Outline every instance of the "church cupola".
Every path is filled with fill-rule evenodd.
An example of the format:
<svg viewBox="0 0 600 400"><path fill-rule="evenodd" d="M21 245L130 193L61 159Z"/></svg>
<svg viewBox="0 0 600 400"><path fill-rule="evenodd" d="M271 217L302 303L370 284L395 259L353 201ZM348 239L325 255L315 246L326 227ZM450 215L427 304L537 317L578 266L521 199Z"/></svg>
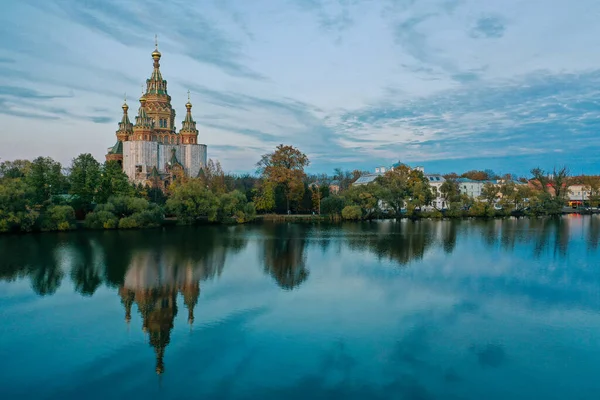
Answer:
<svg viewBox="0 0 600 400"><path fill-rule="evenodd" d="M194 121L191 113L192 105L190 101L190 93L188 90L188 101L185 106L187 111L185 119L182 123L182 127L180 131L181 139L183 144L197 144L198 131L196 128L196 122Z"/></svg>
<svg viewBox="0 0 600 400"><path fill-rule="evenodd" d="M147 81L147 87L146 94L167 95L167 82L162 77L160 70L160 62L161 54L158 50L158 44L155 36L155 49L152 53L153 65L153 71L151 77Z"/></svg>
<svg viewBox="0 0 600 400"><path fill-rule="evenodd" d="M136 122L133 128L133 140L144 140L148 141L151 140L151 137L154 126L154 122L152 118L147 115L146 108L146 98L143 94L140 100L140 107L138 111L138 115L136 117Z"/></svg>
<svg viewBox="0 0 600 400"><path fill-rule="evenodd" d="M129 107L127 106L126 97L123 106L122 104L123 113L121 121L119 123L119 127L116 133L118 140L122 142L127 141L133 133L133 125L129 119L128 115L128 111Z"/></svg>

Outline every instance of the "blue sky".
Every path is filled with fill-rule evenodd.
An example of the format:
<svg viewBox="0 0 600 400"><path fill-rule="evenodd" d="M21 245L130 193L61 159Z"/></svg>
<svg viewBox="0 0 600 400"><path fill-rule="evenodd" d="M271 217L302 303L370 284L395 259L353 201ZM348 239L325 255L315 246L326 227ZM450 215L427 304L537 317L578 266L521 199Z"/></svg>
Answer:
<svg viewBox="0 0 600 400"><path fill-rule="evenodd" d="M536 165L547 169L567 163L573 172L600 173L600 8L596 0L277 0L124 1L118 0L0 0L0 81L0 159L29 158L47 154L64 163L81 152L90 152L101 161L107 148L114 144L124 93L129 93L130 117L136 112L142 84L151 72L154 35L158 33L162 73L167 80L180 126L189 89L202 142L208 145L209 158L217 159L231 172L253 171L257 159L280 143L296 145L311 157L310 172L331 172L335 167L369 169L401 160L413 165L424 165L427 172L463 171L476 168L524 174Z"/></svg>

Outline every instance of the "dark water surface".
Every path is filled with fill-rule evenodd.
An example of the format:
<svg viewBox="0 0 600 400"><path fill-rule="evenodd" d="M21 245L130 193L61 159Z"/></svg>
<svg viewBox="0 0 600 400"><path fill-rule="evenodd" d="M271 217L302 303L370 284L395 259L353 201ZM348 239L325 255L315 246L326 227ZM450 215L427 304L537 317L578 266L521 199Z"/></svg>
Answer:
<svg viewBox="0 0 600 400"><path fill-rule="evenodd" d="M333 225L286 224L185 228L128 232L82 232L0 237L0 398L105 399L190 399L600 399L600 217L569 216L556 220L536 220L380 222Z"/></svg>

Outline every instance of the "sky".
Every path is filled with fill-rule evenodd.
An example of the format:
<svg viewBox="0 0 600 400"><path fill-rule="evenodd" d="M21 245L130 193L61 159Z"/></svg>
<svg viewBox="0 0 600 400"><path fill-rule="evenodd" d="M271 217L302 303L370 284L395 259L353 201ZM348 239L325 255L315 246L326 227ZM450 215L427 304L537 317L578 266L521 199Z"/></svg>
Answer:
<svg viewBox="0 0 600 400"><path fill-rule="evenodd" d="M281 143L296 146L310 157L312 173L332 173L334 168L370 170L399 161L424 167L430 173L486 169L523 175L538 165L547 170L567 164L572 173L600 173L600 7L595 0L237 0L128 0L0 0L0 161L49 155L67 166L77 154L91 152L100 162L113 144L125 92L134 118L143 84L151 73L155 34L162 54L161 69L181 127L189 89L200 142L208 145L208 157L219 160L227 172L254 172L257 160Z"/></svg>

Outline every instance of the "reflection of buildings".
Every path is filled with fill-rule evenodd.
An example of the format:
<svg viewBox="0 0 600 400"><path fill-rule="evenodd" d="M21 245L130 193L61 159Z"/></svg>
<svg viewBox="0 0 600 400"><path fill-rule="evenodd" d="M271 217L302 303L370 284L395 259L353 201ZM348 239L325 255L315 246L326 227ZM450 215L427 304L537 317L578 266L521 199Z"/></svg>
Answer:
<svg viewBox="0 0 600 400"><path fill-rule="evenodd" d="M161 374L164 370L164 352L170 341L170 334L174 324L174 319L177 314L177 294L181 293L188 312L188 324L192 324L194 320L194 309L198 301L200 290L200 285L199 281L207 277L207 272L213 270L190 264L180 266L170 257L152 252L143 252L134 257L125 277L123 286L118 291L125 309L125 318L128 324L131 319L131 308L135 302L142 319L142 330L149 335L149 344L154 348L156 355L156 373Z"/></svg>

